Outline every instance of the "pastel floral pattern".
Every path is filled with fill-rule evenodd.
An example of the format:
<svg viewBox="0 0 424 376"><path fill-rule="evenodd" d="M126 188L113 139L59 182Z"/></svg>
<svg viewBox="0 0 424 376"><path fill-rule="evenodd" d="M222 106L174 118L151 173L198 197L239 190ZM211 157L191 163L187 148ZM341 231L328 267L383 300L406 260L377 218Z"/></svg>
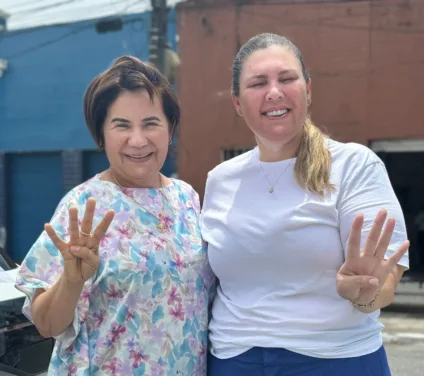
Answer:
<svg viewBox="0 0 424 376"><path fill-rule="evenodd" d="M158 217L162 211L162 198L157 189L126 189L124 193L116 184L103 181L97 176L70 191L60 203L51 221L54 228L62 238L68 240L68 207L77 205L81 218L88 198L93 196L97 201L94 224L98 223L107 210L112 209L117 213L100 246L101 263L95 276L86 282L77 307L74 322L58 337L49 369L49 375L103 375L206 376L206 358L208 315L208 306L215 289L215 280L207 261L206 248L202 240L198 221L200 210L198 195L188 184L175 179L163 191L167 201L165 213L166 233L159 233L156 228L157 218L145 212L134 201L140 202ZM30 303L37 288L49 289L59 277L62 271L62 257L44 231L29 252L19 270L16 286L28 296L23 311L31 320Z"/></svg>

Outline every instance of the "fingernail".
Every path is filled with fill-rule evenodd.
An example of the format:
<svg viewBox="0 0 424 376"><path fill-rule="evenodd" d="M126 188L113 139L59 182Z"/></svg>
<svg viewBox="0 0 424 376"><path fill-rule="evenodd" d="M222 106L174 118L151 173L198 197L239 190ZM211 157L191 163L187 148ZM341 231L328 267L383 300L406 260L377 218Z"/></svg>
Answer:
<svg viewBox="0 0 424 376"><path fill-rule="evenodd" d="M80 251L80 247L78 246L71 246L70 249L72 252L78 252Z"/></svg>
<svg viewBox="0 0 424 376"><path fill-rule="evenodd" d="M369 282L370 285L373 286L378 286L379 284L379 280L377 279L371 279Z"/></svg>

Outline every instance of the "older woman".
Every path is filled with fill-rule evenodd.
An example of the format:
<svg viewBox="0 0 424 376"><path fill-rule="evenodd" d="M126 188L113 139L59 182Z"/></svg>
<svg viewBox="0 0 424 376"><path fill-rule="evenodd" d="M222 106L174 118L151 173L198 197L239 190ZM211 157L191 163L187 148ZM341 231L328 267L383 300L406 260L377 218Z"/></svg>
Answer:
<svg viewBox="0 0 424 376"><path fill-rule="evenodd" d="M209 290L213 283L199 229L199 199L192 187L181 181L165 177L159 172L166 158L172 135L179 122L180 114L179 104L168 82L155 68L132 57L121 57L109 69L93 79L85 93L84 108L87 125L97 144L105 150L111 167L72 190L63 198L51 220L26 257L19 271L17 287L29 296L23 311L44 336L54 336L56 340L48 375L206 375L206 358Z"/></svg>
<svg viewBox="0 0 424 376"><path fill-rule="evenodd" d="M271 34L263 34L250 39L238 52L233 65L233 101L238 115L243 116L258 145L251 151L221 164L209 173L201 219L202 235L207 243L210 264L219 280L218 292L213 305L210 327L211 354L208 369L209 376L356 376L360 375L389 376L390 372L382 342L382 326L377 320L380 309L391 303L396 286L408 265L406 232L403 215L382 161L366 147L353 143L345 144L326 138L308 117L308 107L311 101L311 82L299 49L286 38ZM381 233L388 214L387 225Z"/></svg>

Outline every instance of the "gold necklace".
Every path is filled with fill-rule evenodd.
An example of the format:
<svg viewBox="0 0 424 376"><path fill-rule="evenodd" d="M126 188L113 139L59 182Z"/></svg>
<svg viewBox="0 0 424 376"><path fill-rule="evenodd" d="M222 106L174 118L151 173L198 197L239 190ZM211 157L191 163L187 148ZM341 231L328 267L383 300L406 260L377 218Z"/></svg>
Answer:
<svg viewBox="0 0 424 376"><path fill-rule="evenodd" d="M274 184L271 184L270 180L269 180L267 175L265 172L261 161L259 161L261 169L265 177L268 182L270 187L269 189L269 193L272 194L275 190L274 188L283 174L284 174L290 165L291 165L292 161L290 161L284 170L279 176L275 182Z"/></svg>
<svg viewBox="0 0 424 376"><path fill-rule="evenodd" d="M113 179L120 188L123 193L128 197L136 204L141 207L144 211L148 213L157 219L158 221L156 225L156 229L161 233L165 232L167 228L166 224L164 223L165 213L165 198L161 191L159 191L160 194L162 198L162 211L159 217L154 214L138 202L132 197L125 192L125 190L118 181L113 174L112 170L110 170L111 175ZM159 178L161 187L162 190L163 188L163 181L162 176L163 175L159 174Z"/></svg>

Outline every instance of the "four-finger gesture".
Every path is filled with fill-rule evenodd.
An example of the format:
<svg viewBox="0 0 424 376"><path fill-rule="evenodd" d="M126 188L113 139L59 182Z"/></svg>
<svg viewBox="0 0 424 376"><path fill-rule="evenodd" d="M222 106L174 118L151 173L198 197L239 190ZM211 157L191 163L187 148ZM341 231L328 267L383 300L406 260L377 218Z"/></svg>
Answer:
<svg viewBox="0 0 424 376"><path fill-rule="evenodd" d="M113 219L114 215L113 210L109 210L104 216L101 221L91 234L96 203L94 197L87 200L85 211L81 225L81 229L79 228L78 219L78 209L74 207L69 209L69 231L70 239L67 243L59 237L56 232L50 224L45 224L45 229L48 235L63 257L64 263L64 278L70 282L85 282L96 273L100 262L99 251L99 245L103 236L105 235Z"/></svg>
<svg viewBox="0 0 424 376"><path fill-rule="evenodd" d="M386 281L389 275L403 256L407 251L410 243L406 240L396 251L391 257L386 260L385 255L391 240L395 225L395 219L389 218L383 232L382 230L387 217L387 212L383 210L378 213L372 228L367 238L366 243L362 251L360 250L361 242L361 235L364 219L363 215L356 216L353 223L349 239L347 253L345 262L341 267L337 275L337 290L340 296L357 304L362 305L367 305L374 302L381 288Z"/></svg>

